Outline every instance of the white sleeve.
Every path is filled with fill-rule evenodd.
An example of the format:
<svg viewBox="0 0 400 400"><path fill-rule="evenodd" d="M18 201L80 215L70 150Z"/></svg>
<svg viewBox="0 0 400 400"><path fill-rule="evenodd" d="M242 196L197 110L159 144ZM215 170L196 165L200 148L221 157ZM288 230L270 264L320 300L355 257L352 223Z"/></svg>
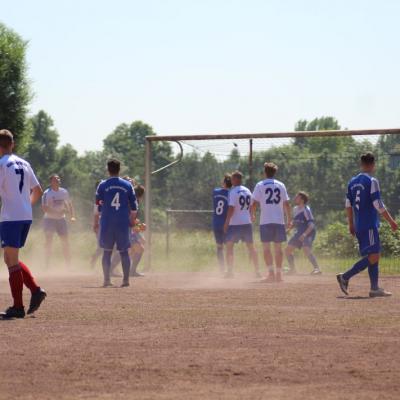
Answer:
<svg viewBox="0 0 400 400"><path fill-rule="evenodd" d="M286 186L283 183L282 187L283 191L282 189L282 200L285 201L289 201L290 199L287 192Z"/></svg>
<svg viewBox="0 0 400 400"><path fill-rule="evenodd" d="M29 168L30 176L30 188L31 190L37 186L40 186L40 184L33 170L29 164L28 170Z"/></svg>
<svg viewBox="0 0 400 400"><path fill-rule="evenodd" d="M236 194L232 189L229 193L229 198L228 205L231 206L235 206Z"/></svg>
<svg viewBox="0 0 400 400"><path fill-rule="evenodd" d="M345 204L345 208L351 208L352 207L349 199L346 197Z"/></svg>

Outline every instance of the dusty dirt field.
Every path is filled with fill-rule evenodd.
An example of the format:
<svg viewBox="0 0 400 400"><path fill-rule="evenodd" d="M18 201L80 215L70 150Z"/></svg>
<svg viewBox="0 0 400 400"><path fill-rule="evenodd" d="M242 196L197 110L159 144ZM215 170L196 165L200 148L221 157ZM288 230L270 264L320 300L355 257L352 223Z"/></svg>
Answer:
<svg viewBox="0 0 400 400"><path fill-rule="evenodd" d="M0 399L279 399L400 399L400 281L393 278L383 278L384 286L396 294L390 299L363 299L368 290L366 277L356 278L352 286L354 297L347 300L341 297L333 276L289 278L282 284L260 286L251 283L251 275L242 275L228 282L214 276L198 274L156 274L137 280L127 289L100 289L101 276L51 277L40 280L50 295L35 318L0 322L1 335L0 356ZM0 303L2 307L9 304L8 284L3 276L0 286Z"/></svg>

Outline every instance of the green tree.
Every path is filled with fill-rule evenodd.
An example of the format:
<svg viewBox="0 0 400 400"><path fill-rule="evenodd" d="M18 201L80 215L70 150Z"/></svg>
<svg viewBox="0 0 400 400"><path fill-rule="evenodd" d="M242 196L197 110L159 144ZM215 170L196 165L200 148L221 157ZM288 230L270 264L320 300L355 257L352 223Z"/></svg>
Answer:
<svg viewBox="0 0 400 400"><path fill-rule="evenodd" d="M59 169L58 160L58 152L57 148L59 140L59 136L54 126L54 123L52 119L45 111L41 110L37 114L30 118L29 122L31 126L31 136L28 147L25 153L25 157L29 160L41 182L47 182L49 175Z"/></svg>
<svg viewBox="0 0 400 400"><path fill-rule="evenodd" d="M26 128L26 117L31 96L27 74L27 70L25 58L27 43L16 33L0 22L0 129L8 129L13 133L16 139L17 149L19 151L23 150L27 142L29 132Z"/></svg>

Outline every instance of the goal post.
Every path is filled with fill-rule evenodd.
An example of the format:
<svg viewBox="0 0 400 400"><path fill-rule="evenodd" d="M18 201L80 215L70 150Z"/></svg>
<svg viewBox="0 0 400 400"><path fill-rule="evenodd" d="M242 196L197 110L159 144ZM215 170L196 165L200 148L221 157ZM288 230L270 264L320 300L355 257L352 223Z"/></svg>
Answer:
<svg viewBox="0 0 400 400"><path fill-rule="evenodd" d="M264 133L235 133L227 134L177 135L161 135L147 136L145 146L145 184L146 192L144 210L147 229L145 233L146 242L145 251L145 270L151 269L152 263L151 257L152 249L152 180L153 171L152 152L152 144L155 142L178 142L197 143L203 141L220 141L220 148L228 140L235 141L247 142L247 153L249 165L248 169L250 176L249 182L255 182L253 175L253 154L256 150L256 142L266 138L272 141L286 140L304 138L333 138L348 137L352 136L357 137L366 137L388 135L400 135L400 128L392 129L374 129L352 130L333 130L311 131L278 132ZM178 163L174 168L180 168ZM171 165L175 164L174 161Z"/></svg>

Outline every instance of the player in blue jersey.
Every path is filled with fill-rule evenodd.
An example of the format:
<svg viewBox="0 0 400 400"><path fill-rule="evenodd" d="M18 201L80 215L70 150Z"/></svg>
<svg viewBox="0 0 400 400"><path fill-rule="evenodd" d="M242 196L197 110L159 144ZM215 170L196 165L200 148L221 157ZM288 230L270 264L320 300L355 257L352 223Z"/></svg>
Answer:
<svg viewBox="0 0 400 400"><path fill-rule="evenodd" d="M313 216L310 207L307 205L309 198L308 194L300 190L297 194L294 199L296 205L294 209L292 223L289 228L295 228L295 232L289 241L285 252L290 268L288 273L292 274L296 272L294 258L294 252L297 247L298 250L302 248L305 255L309 260L313 267L312 275L317 275L321 273L318 263L312 251L312 245L316 236L316 229Z"/></svg>
<svg viewBox="0 0 400 400"><path fill-rule="evenodd" d="M390 225L392 230L396 231L398 227L396 222L387 210L381 199L379 184L378 180L371 176L375 168L375 159L373 153L366 153L361 156L361 173L351 179L348 185L346 203L346 207L350 234L357 236L360 253L363 258L357 262L354 266L343 274L337 274L337 280L341 290L348 296L348 288L349 280L354 276L367 268L369 275L371 286L369 297L384 297L392 295L378 286L379 270L378 265L380 256L379 223L379 213Z"/></svg>
<svg viewBox="0 0 400 400"><path fill-rule="evenodd" d="M129 254L130 242L130 227L133 226L136 216L138 207L136 198L133 187L131 183L119 177L120 167L120 162L117 160L109 160L107 166L110 177L99 184L96 194L96 203L99 207L99 213L102 215L96 214L94 220L94 231L100 230L100 238L99 236L100 247L104 250L102 262L104 277L104 287L112 286L110 278L111 258L114 245L120 253L123 271L123 280L122 287L129 286L130 260Z"/></svg>
<svg viewBox="0 0 400 400"><path fill-rule="evenodd" d="M220 269L222 273L226 270L225 269L224 250L225 238L224 226L228 210L229 192L232 186L231 175L229 174L225 174L221 189L220 187L213 190L213 219L212 219L214 235L217 246L217 257Z"/></svg>

